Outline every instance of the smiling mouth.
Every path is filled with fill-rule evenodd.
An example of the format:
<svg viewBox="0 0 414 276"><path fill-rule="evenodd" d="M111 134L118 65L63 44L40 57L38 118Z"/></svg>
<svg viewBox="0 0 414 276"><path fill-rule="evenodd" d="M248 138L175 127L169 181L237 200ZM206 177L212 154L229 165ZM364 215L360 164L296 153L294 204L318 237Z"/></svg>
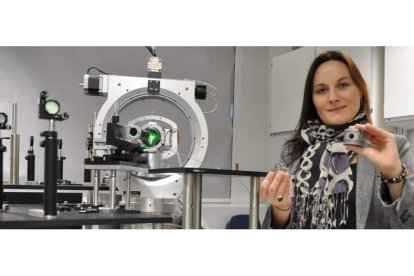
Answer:
<svg viewBox="0 0 414 276"><path fill-rule="evenodd" d="M339 111L345 108L345 106L341 106L343 107L334 108L329 110L330 112L334 112Z"/></svg>

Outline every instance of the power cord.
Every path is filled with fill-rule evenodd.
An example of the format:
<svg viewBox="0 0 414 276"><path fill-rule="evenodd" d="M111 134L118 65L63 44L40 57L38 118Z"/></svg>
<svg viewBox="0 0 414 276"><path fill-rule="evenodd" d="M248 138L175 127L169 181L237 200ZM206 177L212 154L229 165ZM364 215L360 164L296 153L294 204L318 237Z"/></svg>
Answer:
<svg viewBox="0 0 414 276"><path fill-rule="evenodd" d="M149 46L145 46L146 49L150 52L153 57L157 57L156 51L154 45L153 47Z"/></svg>
<svg viewBox="0 0 414 276"><path fill-rule="evenodd" d="M108 75L109 75L109 74L96 67L89 67L87 70L87 74L89 74L92 69L93 69L103 74Z"/></svg>

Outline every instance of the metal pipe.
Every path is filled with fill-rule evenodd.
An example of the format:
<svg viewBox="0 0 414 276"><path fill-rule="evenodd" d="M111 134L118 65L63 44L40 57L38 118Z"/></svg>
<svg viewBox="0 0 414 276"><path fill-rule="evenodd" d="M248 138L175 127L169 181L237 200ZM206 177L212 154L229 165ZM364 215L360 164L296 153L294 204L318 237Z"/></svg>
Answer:
<svg viewBox="0 0 414 276"><path fill-rule="evenodd" d="M192 228L195 229L201 229L201 223L202 203L202 174L195 174L194 177L195 183L194 181L193 200L193 209L192 224Z"/></svg>
<svg viewBox="0 0 414 276"><path fill-rule="evenodd" d="M88 190L86 196L87 202L87 204L92 204L93 206L93 191L89 190L89 192Z"/></svg>
<svg viewBox="0 0 414 276"><path fill-rule="evenodd" d="M12 122L12 133L10 137L10 146L11 150L10 155L10 184L19 184L19 155L20 139L20 135L16 133L17 131L17 103L15 102L13 103Z"/></svg>
<svg viewBox="0 0 414 276"><path fill-rule="evenodd" d="M131 173L130 171L126 171L126 206L125 206L127 210L130 210L131 208L131 177Z"/></svg>
<svg viewBox="0 0 414 276"><path fill-rule="evenodd" d="M260 181L260 177L256 176L252 176L251 179L250 201L250 208L249 225L249 229L258 229L259 213L259 193Z"/></svg>
<svg viewBox="0 0 414 276"><path fill-rule="evenodd" d="M15 134L16 134L17 130L17 103L15 102L13 102L12 107L12 133Z"/></svg>
<svg viewBox="0 0 414 276"><path fill-rule="evenodd" d="M195 179L194 175L190 173L184 173L183 178L183 192L184 190L183 199L183 214L182 225L183 229L191 229L193 225L192 226L193 214L193 191L194 187Z"/></svg>
<svg viewBox="0 0 414 276"><path fill-rule="evenodd" d="M49 131L55 131L55 121L52 119L50 119L49 122Z"/></svg>
<svg viewBox="0 0 414 276"><path fill-rule="evenodd" d="M99 206L99 198L100 180L100 170L98 169L94 169L93 171L92 169L93 179L93 204L97 206L98 204Z"/></svg>
<svg viewBox="0 0 414 276"><path fill-rule="evenodd" d="M116 205L116 170L110 170L110 182L109 199L109 209L115 209Z"/></svg>

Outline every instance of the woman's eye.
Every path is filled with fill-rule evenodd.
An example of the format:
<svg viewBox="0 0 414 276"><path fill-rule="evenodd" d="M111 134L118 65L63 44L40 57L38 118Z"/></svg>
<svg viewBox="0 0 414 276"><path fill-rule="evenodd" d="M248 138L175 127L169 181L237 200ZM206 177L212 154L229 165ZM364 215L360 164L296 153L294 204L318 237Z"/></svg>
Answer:
<svg viewBox="0 0 414 276"><path fill-rule="evenodd" d="M346 82L342 82L338 84L338 87L341 88L346 88L350 86L350 84Z"/></svg>
<svg viewBox="0 0 414 276"><path fill-rule="evenodd" d="M324 87L320 87L322 88L318 88L313 92L316 94L322 94L326 92L328 90Z"/></svg>

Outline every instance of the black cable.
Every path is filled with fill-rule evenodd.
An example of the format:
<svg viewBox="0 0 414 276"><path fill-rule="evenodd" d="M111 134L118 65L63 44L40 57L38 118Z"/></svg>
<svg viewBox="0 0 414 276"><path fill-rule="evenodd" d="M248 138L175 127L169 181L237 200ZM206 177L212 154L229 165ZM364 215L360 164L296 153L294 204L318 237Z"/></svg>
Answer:
<svg viewBox="0 0 414 276"><path fill-rule="evenodd" d="M154 49L150 46L145 46L146 49L150 52L153 57L156 57L156 54L155 49Z"/></svg>
<svg viewBox="0 0 414 276"><path fill-rule="evenodd" d="M89 74L90 70L94 69L99 72L104 74L109 75L109 74L96 67L89 67L87 70L87 74Z"/></svg>
<svg viewBox="0 0 414 276"><path fill-rule="evenodd" d="M152 54L150 55L153 55L152 48L153 47L147 46L144 47Z"/></svg>

